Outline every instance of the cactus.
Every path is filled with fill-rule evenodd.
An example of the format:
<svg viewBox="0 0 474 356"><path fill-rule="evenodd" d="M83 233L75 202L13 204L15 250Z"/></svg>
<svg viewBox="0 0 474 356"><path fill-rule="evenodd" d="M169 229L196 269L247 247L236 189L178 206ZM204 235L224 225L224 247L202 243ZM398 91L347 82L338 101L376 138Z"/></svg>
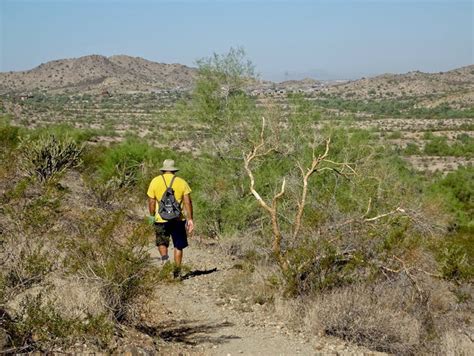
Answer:
<svg viewBox="0 0 474 356"><path fill-rule="evenodd" d="M48 181L54 176L63 172L67 169L79 166L81 163L80 157L84 147L79 145L69 137L58 138L52 134L46 136L42 136L35 140L32 140L28 137L21 142L21 165L26 174L37 178L42 182Z"/></svg>

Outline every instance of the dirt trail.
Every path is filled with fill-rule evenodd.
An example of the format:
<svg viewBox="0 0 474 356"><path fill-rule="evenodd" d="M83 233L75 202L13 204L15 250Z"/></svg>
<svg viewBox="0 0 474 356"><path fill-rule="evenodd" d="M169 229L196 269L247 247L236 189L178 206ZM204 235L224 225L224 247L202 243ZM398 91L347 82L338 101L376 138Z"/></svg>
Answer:
<svg viewBox="0 0 474 356"><path fill-rule="evenodd" d="M219 260L219 248L192 241L190 247L185 250L184 263L191 269L180 283L173 283L162 286L156 291L157 299L155 308L159 309L160 338L165 341L158 343L161 354L204 355L300 355L331 354L365 354L367 350L348 345L339 340L326 339L322 340L288 329L284 322L260 305L230 297L224 297L220 291L221 285L238 272L231 267L237 262L228 257ZM158 257L157 251L153 248L152 257Z"/></svg>

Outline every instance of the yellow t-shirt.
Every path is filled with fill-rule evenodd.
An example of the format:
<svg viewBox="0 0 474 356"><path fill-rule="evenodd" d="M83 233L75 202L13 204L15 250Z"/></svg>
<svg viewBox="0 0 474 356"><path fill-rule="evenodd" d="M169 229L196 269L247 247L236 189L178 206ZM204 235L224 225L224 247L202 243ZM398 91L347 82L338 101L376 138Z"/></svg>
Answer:
<svg viewBox="0 0 474 356"><path fill-rule="evenodd" d="M168 188L174 175L170 173L166 173L156 177L151 181L147 193L148 197L156 199L155 218L156 222L165 222L158 213L158 209L159 203L166 189L162 176L164 176ZM175 197L178 203L180 203L182 212L184 211L183 206L183 199L184 195L190 194L191 190L188 184L185 180L181 178L176 176L174 180L172 188L173 188ZM185 220L184 216L185 215L181 214L181 220Z"/></svg>

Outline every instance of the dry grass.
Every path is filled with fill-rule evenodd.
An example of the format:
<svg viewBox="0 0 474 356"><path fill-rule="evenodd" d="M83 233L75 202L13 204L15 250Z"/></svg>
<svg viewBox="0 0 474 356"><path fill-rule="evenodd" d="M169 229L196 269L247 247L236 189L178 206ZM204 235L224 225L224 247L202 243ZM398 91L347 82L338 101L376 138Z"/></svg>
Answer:
<svg viewBox="0 0 474 356"><path fill-rule="evenodd" d="M399 288L381 288L347 287L315 298L308 307L308 311L305 320L308 327L316 333L323 333L339 337L345 340L368 347L374 350L406 355L414 353L419 345L422 332L422 326L419 320L412 316L406 309L411 305L403 305L409 302L404 292Z"/></svg>

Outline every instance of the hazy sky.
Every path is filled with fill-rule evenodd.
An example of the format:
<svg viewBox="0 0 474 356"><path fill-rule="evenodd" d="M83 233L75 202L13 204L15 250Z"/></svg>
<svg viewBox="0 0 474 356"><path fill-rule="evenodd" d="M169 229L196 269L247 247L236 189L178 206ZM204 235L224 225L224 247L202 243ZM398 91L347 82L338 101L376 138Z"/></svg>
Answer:
<svg viewBox="0 0 474 356"><path fill-rule="evenodd" d="M49 60L76 57L91 54L127 54L161 62L194 65L196 59L208 56L214 52L225 53L231 47L243 46L263 79L280 80L310 76L321 79L352 78L388 72L397 73L418 70L430 72L447 70L474 63L474 10L473 1L441 0L356 0L272 1L268 0L174 1L65 0L47 1L0 0L0 71L22 70L29 69Z"/></svg>

